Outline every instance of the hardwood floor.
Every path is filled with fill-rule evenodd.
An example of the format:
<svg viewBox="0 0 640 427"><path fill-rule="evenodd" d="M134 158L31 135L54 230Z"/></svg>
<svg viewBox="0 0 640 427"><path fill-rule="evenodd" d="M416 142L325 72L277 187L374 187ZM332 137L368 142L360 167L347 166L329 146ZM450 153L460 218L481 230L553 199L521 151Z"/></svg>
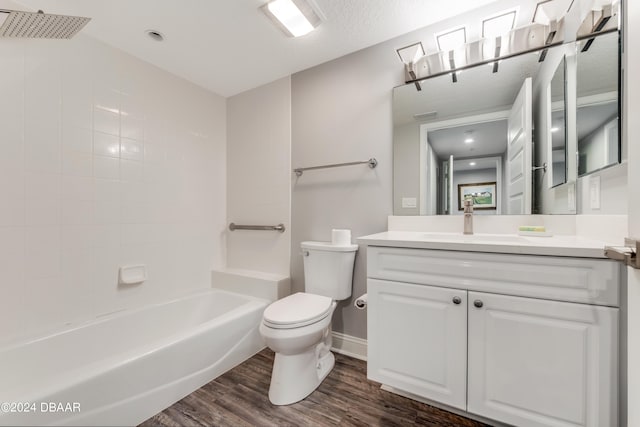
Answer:
<svg viewBox="0 0 640 427"><path fill-rule="evenodd" d="M267 399L274 353L267 349L194 392L165 410L142 423L142 427L215 426L400 426L412 425L457 427L461 426L480 427L486 424L464 418L437 408L381 390L379 384L366 379L366 362L336 354L336 366L319 388L301 402L287 406L274 406Z"/></svg>

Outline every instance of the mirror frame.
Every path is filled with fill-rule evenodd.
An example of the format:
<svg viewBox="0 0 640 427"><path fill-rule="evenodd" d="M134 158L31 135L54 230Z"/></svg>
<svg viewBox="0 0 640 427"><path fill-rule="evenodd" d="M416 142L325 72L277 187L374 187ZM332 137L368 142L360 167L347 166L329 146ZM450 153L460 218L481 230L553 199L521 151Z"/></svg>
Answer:
<svg viewBox="0 0 640 427"><path fill-rule="evenodd" d="M548 143L546 170L548 174L548 188L554 188L567 183L569 174L568 161L568 143L569 139L568 112L569 104L568 100L567 75L567 55L565 54L562 59L548 85L547 92L548 101L547 104L548 112L546 120L546 130ZM562 182L554 183L553 138L553 120L554 106L552 89L552 85L557 73L561 68L562 72L562 100L564 144L564 178Z"/></svg>

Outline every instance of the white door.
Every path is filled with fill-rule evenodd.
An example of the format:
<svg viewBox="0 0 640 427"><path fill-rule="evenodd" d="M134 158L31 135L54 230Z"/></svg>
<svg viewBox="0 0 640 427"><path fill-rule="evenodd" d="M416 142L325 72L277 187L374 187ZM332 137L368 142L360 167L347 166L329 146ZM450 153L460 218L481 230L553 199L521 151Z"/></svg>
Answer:
<svg viewBox="0 0 640 427"><path fill-rule="evenodd" d="M368 279L367 285L368 299L367 315L368 329L368 353L367 374L369 379L461 409L466 409L466 348L467 304L466 291L396 282Z"/></svg>
<svg viewBox="0 0 640 427"><path fill-rule="evenodd" d="M618 370L618 308L613 308L473 292L469 292L468 412L480 415L521 427L579 426L610 427L618 426L617 412Z"/></svg>
<svg viewBox="0 0 640 427"><path fill-rule="evenodd" d="M532 84L532 78L526 78L513 104L508 120L508 138L506 171L507 175L507 214L531 214L532 186Z"/></svg>

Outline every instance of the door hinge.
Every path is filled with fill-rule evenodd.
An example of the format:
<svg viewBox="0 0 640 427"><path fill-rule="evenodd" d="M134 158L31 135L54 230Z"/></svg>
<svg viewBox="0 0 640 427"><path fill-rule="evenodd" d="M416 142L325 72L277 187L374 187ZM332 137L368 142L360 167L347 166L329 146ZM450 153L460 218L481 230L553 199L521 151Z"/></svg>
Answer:
<svg viewBox="0 0 640 427"><path fill-rule="evenodd" d="M607 258L620 261L633 268L640 269L640 259L637 255L640 248L640 241L636 239L625 238L624 246L605 246L604 253Z"/></svg>

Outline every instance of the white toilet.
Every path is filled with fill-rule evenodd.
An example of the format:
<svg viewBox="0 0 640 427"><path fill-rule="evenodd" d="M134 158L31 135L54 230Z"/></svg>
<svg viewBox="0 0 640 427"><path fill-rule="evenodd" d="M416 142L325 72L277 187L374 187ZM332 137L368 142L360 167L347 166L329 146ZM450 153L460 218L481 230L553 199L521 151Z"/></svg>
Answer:
<svg viewBox="0 0 640 427"><path fill-rule="evenodd" d="M262 322L260 326L260 332L268 347L276 352L269 391L269 400L276 405L288 405L302 400L317 388L334 366L335 359L331 351L331 319L337 300L347 299L351 296L353 272L355 257L358 246L351 244L335 245L325 242L301 242L304 259L305 292L291 295L273 303L265 309Z"/></svg>

